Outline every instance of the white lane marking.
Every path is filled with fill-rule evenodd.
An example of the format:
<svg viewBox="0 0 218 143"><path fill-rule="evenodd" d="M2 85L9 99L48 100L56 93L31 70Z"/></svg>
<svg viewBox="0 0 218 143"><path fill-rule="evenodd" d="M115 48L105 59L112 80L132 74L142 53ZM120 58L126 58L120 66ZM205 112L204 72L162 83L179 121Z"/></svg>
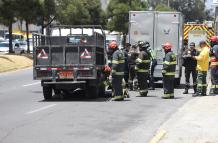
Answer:
<svg viewBox="0 0 218 143"><path fill-rule="evenodd" d="M23 85L23 87L26 87L36 85L41 83L42 82L38 82L34 83Z"/></svg>
<svg viewBox="0 0 218 143"><path fill-rule="evenodd" d="M46 106L32 111L30 111L25 114L32 114L40 111L45 110L52 107L56 106L58 104L53 104Z"/></svg>

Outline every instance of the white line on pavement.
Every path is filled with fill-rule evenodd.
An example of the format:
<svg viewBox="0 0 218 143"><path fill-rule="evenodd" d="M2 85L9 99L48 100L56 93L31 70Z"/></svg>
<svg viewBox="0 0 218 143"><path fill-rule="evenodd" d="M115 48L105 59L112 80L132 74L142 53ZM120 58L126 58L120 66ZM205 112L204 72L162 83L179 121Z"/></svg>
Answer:
<svg viewBox="0 0 218 143"><path fill-rule="evenodd" d="M28 114L32 114L40 111L45 110L52 107L56 106L58 104L53 104L46 106L32 111L25 113Z"/></svg>
<svg viewBox="0 0 218 143"><path fill-rule="evenodd" d="M38 82L34 83L23 85L23 87L26 87L36 85L41 83L42 82Z"/></svg>

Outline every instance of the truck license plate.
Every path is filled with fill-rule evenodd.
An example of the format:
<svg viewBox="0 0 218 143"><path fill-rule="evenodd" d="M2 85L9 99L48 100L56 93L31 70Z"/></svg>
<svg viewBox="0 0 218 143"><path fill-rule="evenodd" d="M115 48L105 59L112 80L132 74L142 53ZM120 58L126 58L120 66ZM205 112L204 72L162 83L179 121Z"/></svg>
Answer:
<svg viewBox="0 0 218 143"><path fill-rule="evenodd" d="M63 71L59 73L59 77L62 78L73 78L73 72L71 71Z"/></svg>

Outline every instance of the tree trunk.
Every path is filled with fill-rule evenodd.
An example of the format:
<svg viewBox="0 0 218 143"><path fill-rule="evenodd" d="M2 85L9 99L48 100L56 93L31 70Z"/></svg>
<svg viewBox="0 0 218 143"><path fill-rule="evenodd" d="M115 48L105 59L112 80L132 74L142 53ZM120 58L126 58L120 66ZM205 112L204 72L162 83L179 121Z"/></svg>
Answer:
<svg viewBox="0 0 218 143"><path fill-rule="evenodd" d="M30 49L29 38L29 24L27 20L26 21L26 30L27 44L27 53L30 53Z"/></svg>
<svg viewBox="0 0 218 143"><path fill-rule="evenodd" d="M9 31L9 53L13 53L14 48L13 50L12 37L12 21L9 25L8 29Z"/></svg>

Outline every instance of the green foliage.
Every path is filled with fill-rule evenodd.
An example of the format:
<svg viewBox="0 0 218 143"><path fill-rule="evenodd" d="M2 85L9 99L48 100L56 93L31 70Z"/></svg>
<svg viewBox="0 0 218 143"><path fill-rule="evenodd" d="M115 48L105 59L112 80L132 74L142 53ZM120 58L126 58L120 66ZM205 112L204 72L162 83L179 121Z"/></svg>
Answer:
<svg viewBox="0 0 218 143"><path fill-rule="evenodd" d="M107 9L107 15L109 19L109 20L107 24L107 28L111 31L115 30L116 31L123 32L125 35L128 31L129 11L132 10L138 10L138 11L142 10L146 10L147 8L147 3L143 2L140 1L142 0L110 0L110 2Z"/></svg>
<svg viewBox="0 0 218 143"><path fill-rule="evenodd" d="M16 19L15 20L16 16L16 11L15 7L17 6L16 4L16 0L0 0L0 22L5 25L8 26L13 23L14 23Z"/></svg>
<svg viewBox="0 0 218 143"><path fill-rule="evenodd" d="M100 0L79 0L81 1L75 0L57 0L57 10L56 14L57 16L57 20L62 24L76 25L83 24L100 24L104 23L103 19L101 18L105 17L105 15L101 8L101 5Z"/></svg>
<svg viewBox="0 0 218 143"><path fill-rule="evenodd" d="M155 9L157 11L175 11L175 10L171 8L164 4L158 4Z"/></svg>
<svg viewBox="0 0 218 143"><path fill-rule="evenodd" d="M8 26L9 36L9 53L12 53L13 49L12 44L12 25L16 20L16 11L17 13L16 9L17 5L16 0L0 0L0 23L5 24L3 25Z"/></svg>
<svg viewBox="0 0 218 143"><path fill-rule="evenodd" d="M166 11L164 10L168 11L174 9L174 10L182 12L184 16L185 21L195 21L197 20L201 22L204 20L210 20L211 18L208 11L205 11L205 6L204 1L200 0L169 0L171 9L169 9L165 6L163 5L167 5L168 0L148 0L149 6L155 9L155 10Z"/></svg>
<svg viewBox="0 0 218 143"><path fill-rule="evenodd" d="M175 0L171 2L171 7L172 7L177 10L183 13L185 20L186 21L193 21L198 20L202 22L206 17L205 9L205 5L203 1L201 0Z"/></svg>

